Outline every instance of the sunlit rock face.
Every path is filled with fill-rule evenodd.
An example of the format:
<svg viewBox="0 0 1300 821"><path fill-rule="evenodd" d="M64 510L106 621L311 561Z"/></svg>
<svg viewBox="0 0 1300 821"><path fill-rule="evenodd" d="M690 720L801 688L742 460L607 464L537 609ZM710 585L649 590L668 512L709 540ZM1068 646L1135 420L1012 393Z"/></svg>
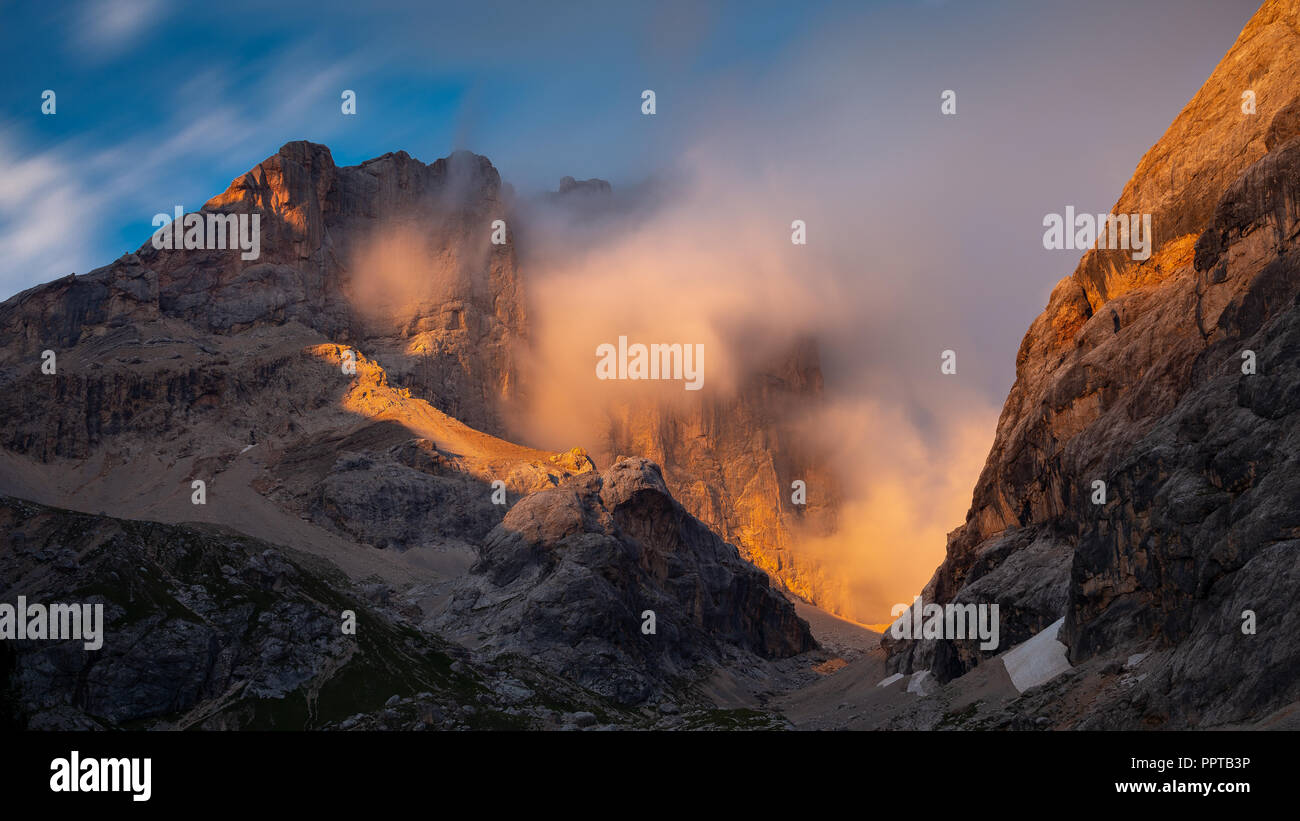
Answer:
<svg viewBox="0 0 1300 821"><path fill-rule="evenodd" d="M1020 345L1016 375L965 524L950 535L947 557L923 592L927 601L1000 601L1004 651L1065 616L1060 635L1075 665L1149 640L1173 651L1166 665L1096 717L1097 726L1214 724L1256 717L1300 697L1293 672L1300 663L1299 623L1291 603L1300 593L1298 565L1300 410L1300 261L1295 246L1300 185L1300 144L1295 113L1300 92L1300 6L1270 1L1256 14L1209 80L1140 163L1113 212L1154 214L1155 253L1140 263L1121 251L1092 251L1058 287ZM900 642L885 638L894 669L934 669L944 680L960 675L989 656L969 641ZM1246 609L1273 626L1252 636L1240 630ZM1254 90L1258 113L1243 113L1242 92ZM1094 482L1105 482L1105 501L1098 504ZM1243 372L1250 351L1256 372Z"/></svg>
<svg viewBox="0 0 1300 821"><path fill-rule="evenodd" d="M212 249L158 250L151 241L103 269L35 288L0 307L4 320L0 338L6 356L26 357L43 347L68 348L88 334L165 318L179 319L215 334L230 334L261 325L300 324L332 340L361 346L404 383L441 409L482 430L501 433L500 402L513 396L518 382L513 348L525 338L525 310L508 222L498 244L492 243L493 223L508 218L499 175L486 158L462 151L427 165L399 151L350 167L336 166L327 147L295 141L255 167L203 206L203 213L260 214L260 254L245 260L239 251ZM158 209L170 215L172 203Z"/></svg>
<svg viewBox="0 0 1300 821"><path fill-rule="evenodd" d="M732 395L667 406L621 406L613 414L605 451L614 455L643 455L664 466L664 477L675 498L689 511L741 550L742 554L793 593L823 603L820 569L800 556L798 539L830 534L837 525L838 487L823 454L800 435L799 424L818 411L823 387L817 347L808 339L794 345L786 357L745 380ZM798 479L812 490L801 505L793 502L792 483Z"/></svg>

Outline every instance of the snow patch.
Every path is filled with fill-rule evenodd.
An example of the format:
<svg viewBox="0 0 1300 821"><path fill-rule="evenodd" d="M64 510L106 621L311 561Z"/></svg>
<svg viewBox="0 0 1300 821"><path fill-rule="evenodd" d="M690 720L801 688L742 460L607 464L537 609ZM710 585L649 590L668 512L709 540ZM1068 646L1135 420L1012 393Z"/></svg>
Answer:
<svg viewBox="0 0 1300 821"><path fill-rule="evenodd" d="M880 681L876 686L879 687L887 687L891 685L904 677L904 674L900 673L895 673Z"/></svg>
<svg viewBox="0 0 1300 821"><path fill-rule="evenodd" d="M255 446L254 444L250 444L246 446L240 451L240 455L244 453Z"/></svg>
<svg viewBox="0 0 1300 821"><path fill-rule="evenodd" d="M1063 617L1038 634L1004 654L1002 660L1014 686L1021 692L1041 684L1072 668L1066 657L1067 648L1055 639L1064 621Z"/></svg>
<svg viewBox="0 0 1300 821"><path fill-rule="evenodd" d="M1150 652L1143 652L1145 653L1132 654L1127 660L1124 666L1124 669L1131 669L1141 664L1148 656Z"/></svg>

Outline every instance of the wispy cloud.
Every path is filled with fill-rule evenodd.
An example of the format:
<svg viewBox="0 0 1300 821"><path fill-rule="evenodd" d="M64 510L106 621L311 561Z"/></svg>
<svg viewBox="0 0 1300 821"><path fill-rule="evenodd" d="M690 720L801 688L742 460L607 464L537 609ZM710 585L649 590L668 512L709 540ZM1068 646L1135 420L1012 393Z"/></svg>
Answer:
<svg viewBox="0 0 1300 821"><path fill-rule="evenodd" d="M150 28L166 16L167 10L161 0L86 0L79 15L75 41L79 48L97 57L108 57L119 53L135 42Z"/></svg>
<svg viewBox="0 0 1300 821"><path fill-rule="evenodd" d="M120 236L125 223L147 225L155 213L169 212L176 203L191 211L222 190L231 178L265 157L287 139L328 139L337 121L336 88L364 75L356 59L338 59L326 51L301 45L262 60L252 83L241 80L248 67L229 62L212 64L193 73L173 91L170 117L144 129L122 135L106 127L41 145L35 137L12 125L0 134L0 241L8 252L0 261L0 293L5 296L71 272L86 273L141 245L149 236L146 228L137 236ZM220 168L229 168L229 177L213 176Z"/></svg>
<svg viewBox="0 0 1300 821"><path fill-rule="evenodd" d="M92 245L82 226L93 222L94 196L78 184L76 168L60 152L52 151L23 157L6 134L0 134L0 247L5 248L4 270L0 275L0 289L7 293L19 290L37 282L74 272L90 253Z"/></svg>

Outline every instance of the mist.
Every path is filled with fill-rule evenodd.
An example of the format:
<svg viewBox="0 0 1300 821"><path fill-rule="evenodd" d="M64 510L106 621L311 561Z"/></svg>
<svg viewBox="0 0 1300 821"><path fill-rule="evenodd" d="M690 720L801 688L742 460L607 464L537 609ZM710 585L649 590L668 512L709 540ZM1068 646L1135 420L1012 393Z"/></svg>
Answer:
<svg viewBox="0 0 1300 821"><path fill-rule="evenodd" d="M942 236L903 223L910 215L890 212L891 192L852 177L860 148L838 153L787 150L805 134L848 147L866 125L866 114L846 88L842 98L824 96L814 108L792 100L802 116L783 128L751 128L745 117L718 116L673 166L629 192L565 203L561 197L543 197L522 208L521 265L529 293L532 348L526 360L529 400L512 421L529 443L557 450L580 445L596 452L613 410L626 404L699 402L672 381L600 381L595 378L596 348L624 336L629 342L702 344L705 352L703 399L725 397L801 337L813 337L820 348L826 400L790 423L828 455L841 493L838 533L831 538L797 537L795 552L818 566L820 604L861 623L887 623L892 605L911 600L943 558L946 533L962 522L994 432L999 402L980 389L976 334L946 290L952 271L934 259L961 252ZM958 374L940 374L940 355L949 348L958 353ZM792 243L796 219L806 225L807 244Z"/></svg>

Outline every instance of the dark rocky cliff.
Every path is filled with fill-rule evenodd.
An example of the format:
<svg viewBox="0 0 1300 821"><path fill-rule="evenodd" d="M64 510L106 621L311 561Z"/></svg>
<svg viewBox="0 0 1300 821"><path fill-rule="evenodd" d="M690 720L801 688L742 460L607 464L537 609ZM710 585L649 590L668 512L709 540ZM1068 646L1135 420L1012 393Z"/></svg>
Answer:
<svg viewBox="0 0 1300 821"><path fill-rule="evenodd" d="M1020 346L1016 376L965 524L949 536L947 557L923 593L928 602L999 602L1002 613L1002 645L985 652L969 641L885 642L895 670L931 669L945 681L1065 618L1060 637L1075 665L1145 646L1162 650L1161 664L1124 699L1092 717L1097 726L1193 726L1246 720L1300 699L1300 642L1293 602L1300 593L1300 414L1300 253L1297 249L1300 153L1296 116L1300 62L1300 9L1292 2L1265 2L1206 84L1142 161L1113 212L1153 214L1157 248L1149 260L1134 261L1122 251L1090 251L1056 290ZM1242 112L1242 91L1255 91L1259 113ZM1242 633L1244 610L1257 614L1257 633ZM1106 503L1093 504L1094 481L1106 482ZM1255 358L1255 371L1246 374L1243 356Z"/></svg>

